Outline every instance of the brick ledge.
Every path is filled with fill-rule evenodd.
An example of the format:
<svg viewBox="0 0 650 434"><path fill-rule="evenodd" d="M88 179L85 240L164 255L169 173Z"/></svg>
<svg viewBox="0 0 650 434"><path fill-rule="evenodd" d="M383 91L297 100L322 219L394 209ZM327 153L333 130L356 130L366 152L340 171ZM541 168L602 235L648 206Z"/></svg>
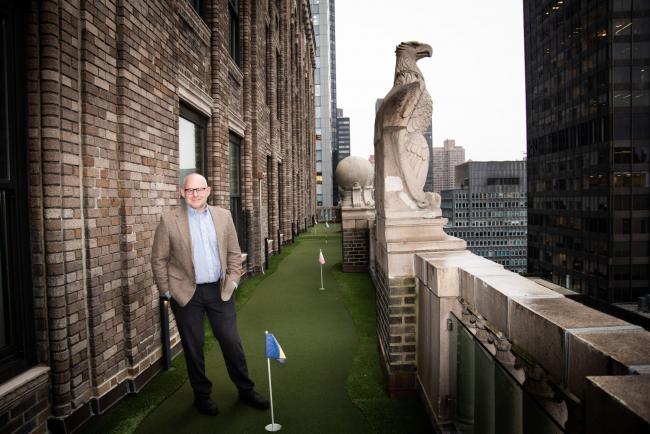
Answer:
<svg viewBox="0 0 650 434"><path fill-rule="evenodd" d="M12 378L6 382L0 385L0 409L11 405L11 403L17 399L35 390L44 384L49 382L49 377L50 367L43 365L38 365ZM29 389L12 398L9 396L20 388L29 384L33 383ZM5 402L5 397L8 400Z"/></svg>

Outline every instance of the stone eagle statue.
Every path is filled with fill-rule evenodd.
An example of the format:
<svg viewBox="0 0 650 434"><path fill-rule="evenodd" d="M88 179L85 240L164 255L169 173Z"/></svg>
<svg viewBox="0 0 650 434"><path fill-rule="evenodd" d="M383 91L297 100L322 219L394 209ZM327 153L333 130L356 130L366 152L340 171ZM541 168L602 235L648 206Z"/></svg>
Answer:
<svg viewBox="0 0 650 434"><path fill-rule="evenodd" d="M440 198L438 194L423 191L429 166L429 149L424 134L432 120L432 100L426 89L424 78L416 63L419 59L432 56L432 48L426 44L412 41L400 43L396 49L396 61L394 85L385 98L376 115L374 138L376 161L376 198L378 209L393 210L422 210L433 211L434 216L440 216Z"/></svg>

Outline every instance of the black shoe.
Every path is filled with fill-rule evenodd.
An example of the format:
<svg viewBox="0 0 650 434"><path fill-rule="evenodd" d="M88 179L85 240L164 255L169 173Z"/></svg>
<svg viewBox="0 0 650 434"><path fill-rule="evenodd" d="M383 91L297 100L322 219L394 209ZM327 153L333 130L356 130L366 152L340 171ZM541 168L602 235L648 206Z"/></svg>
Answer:
<svg viewBox="0 0 650 434"><path fill-rule="evenodd" d="M219 414L219 410L218 409L210 398L205 399L195 399L194 403L194 407L201 413L210 416L215 416Z"/></svg>
<svg viewBox="0 0 650 434"><path fill-rule="evenodd" d="M246 391L247 392L240 391L239 396L239 400L245 404L256 409L265 410L270 408L270 404L268 400L254 390Z"/></svg>

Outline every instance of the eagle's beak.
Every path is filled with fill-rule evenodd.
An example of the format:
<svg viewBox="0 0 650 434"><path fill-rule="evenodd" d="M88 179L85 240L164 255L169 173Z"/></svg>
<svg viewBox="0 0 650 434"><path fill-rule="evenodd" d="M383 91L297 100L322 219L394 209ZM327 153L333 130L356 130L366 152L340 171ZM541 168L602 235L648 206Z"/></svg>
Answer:
<svg viewBox="0 0 650 434"><path fill-rule="evenodd" d="M430 45L426 44L421 44L418 48L416 52L416 60L423 59L421 58L427 57L431 57L432 55L432 48Z"/></svg>

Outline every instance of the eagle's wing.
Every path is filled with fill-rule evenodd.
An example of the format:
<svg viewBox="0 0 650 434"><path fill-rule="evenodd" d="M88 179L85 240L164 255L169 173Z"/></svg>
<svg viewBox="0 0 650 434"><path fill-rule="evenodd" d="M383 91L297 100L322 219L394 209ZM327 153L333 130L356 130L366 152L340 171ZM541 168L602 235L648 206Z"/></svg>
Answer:
<svg viewBox="0 0 650 434"><path fill-rule="evenodd" d="M424 133L431 124L432 118L432 100L429 94L425 89L422 93L420 98L415 107L408 122L407 127L408 132L415 132Z"/></svg>
<svg viewBox="0 0 650 434"><path fill-rule="evenodd" d="M423 207L427 205L426 197L423 191L423 188L428 170L429 158L429 152L427 143L422 134L427 128L431 120L432 107L430 95L419 87L411 90L413 94L406 99L417 98L416 102L406 121L406 129L399 142L398 159L403 178L410 194L418 204L418 206Z"/></svg>
<svg viewBox="0 0 650 434"><path fill-rule="evenodd" d="M381 107L382 115L382 127L393 126L397 126L406 127L412 113L420 98L421 91L419 82L414 82L399 86L392 89L386 97Z"/></svg>

